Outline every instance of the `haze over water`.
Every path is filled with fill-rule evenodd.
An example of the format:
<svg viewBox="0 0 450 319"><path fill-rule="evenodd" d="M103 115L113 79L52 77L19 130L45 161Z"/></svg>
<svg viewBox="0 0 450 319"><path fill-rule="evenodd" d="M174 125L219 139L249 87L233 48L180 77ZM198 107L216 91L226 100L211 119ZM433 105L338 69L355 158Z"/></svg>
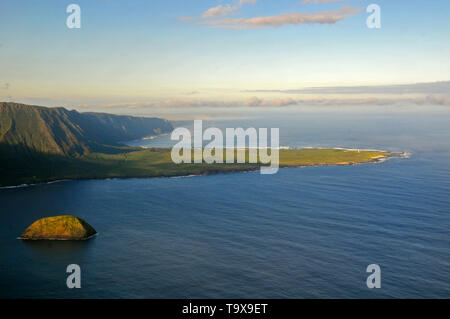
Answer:
<svg viewBox="0 0 450 319"><path fill-rule="evenodd" d="M373 148L412 153L410 158L398 158L375 164L280 169L276 175L261 175L257 172L174 178L74 181L0 190L0 297L65 298L317 298L370 298L399 297L450 298L450 292L450 109L438 112L388 113L362 112L353 114L334 112L275 113L268 117L237 120L216 120L207 122L207 126L228 127L280 127L280 145L295 147L328 147ZM40 217L69 213L87 220L100 234L87 242L24 242L16 239L28 225ZM80 264L82 272L82 289L67 289L66 284L66 266L73 263ZM381 265L382 288L370 290L366 286L366 266L373 263ZM160 147L170 145L168 135L151 140L141 141L139 145Z"/></svg>

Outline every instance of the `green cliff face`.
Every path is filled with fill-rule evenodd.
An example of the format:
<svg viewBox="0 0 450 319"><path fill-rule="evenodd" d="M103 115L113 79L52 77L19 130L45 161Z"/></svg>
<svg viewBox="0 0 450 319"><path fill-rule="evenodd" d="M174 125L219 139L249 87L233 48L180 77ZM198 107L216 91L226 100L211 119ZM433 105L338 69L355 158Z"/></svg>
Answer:
<svg viewBox="0 0 450 319"><path fill-rule="evenodd" d="M120 144L120 142L171 132L173 125L165 119L114 115L102 113L81 113L63 108L51 108L7 102L0 102L0 186L40 182L44 180L53 180L65 176L77 177L84 171L95 171L99 166L80 160L81 157L94 153L113 154L129 152L138 149Z"/></svg>
<svg viewBox="0 0 450 319"><path fill-rule="evenodd" d="M91 237L97 233L95 229L82 219L74 216L66 215L61 215L63 216L48 217L37 220L26 229L20 237L21 239L32 240L85 240Z"/></svg>
<svg viewBox="0 0 450 319"><path fill-rule="evenodd" d="M70 111L62 107L51 108L14 103L0 102L0 160L5 158L16 159L20 157L30 157L36 154L46 154L70 157L82 155L93 151L109 153L114 151L119 142L170 132L173 128L167 120L156 118L135 117L114 115L102 113L80 113L76 111Z"/></svg>

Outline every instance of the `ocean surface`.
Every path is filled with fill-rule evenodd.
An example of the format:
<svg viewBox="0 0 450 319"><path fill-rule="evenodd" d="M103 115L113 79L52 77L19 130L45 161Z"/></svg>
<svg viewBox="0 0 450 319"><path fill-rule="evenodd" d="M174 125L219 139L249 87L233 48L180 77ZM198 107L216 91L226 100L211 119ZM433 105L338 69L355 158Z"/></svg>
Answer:
<svg viewBox="0 0 450 319"><path fill-rule="evenodd" d="M280 145L295 147L327 147L372 148L411 153L410 158L395 158L382 163L345 166L286 168L273 175L261 175L257 172L173 178L127 179L68 181L17 188L0 189L0 298L450 298L450 110L436 112L359 112L280 112L253 118L208 121L204 125L221 127L280 127ZM99 235L86 242L27 242L16 239L28 225L40 217L69 213L85 219L98 231ZM366 266L377 263L381 268L381 289L367 289ZM70 263L81 266L81 289L68 289L66 268ZM142 146L168 146L171 142L167 135L155 139L132 142Z"/></svg>

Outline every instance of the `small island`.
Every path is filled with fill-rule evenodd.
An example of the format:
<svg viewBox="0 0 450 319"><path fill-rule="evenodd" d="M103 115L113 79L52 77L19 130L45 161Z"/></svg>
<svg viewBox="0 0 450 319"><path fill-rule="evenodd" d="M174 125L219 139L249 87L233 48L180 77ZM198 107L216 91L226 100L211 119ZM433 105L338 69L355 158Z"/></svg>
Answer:
<svg viewBox="0 0 450 319"><path fill-rule="evenodd" d="M25 240L86 240L97 234L96 230L85 221L83 219L69 215L64 215L60 216L48 217L37 220L28 227L19 238Z"/></svg>

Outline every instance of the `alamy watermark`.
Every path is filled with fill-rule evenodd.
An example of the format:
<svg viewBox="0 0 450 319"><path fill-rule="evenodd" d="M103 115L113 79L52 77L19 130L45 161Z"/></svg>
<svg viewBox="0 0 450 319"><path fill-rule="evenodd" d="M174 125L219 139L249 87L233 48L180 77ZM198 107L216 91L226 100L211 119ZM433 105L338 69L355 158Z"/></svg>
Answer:
<svg viewBox="0 0 450 319"><path fill-rule="evenodd" d="M381 288L381 269L379 265L377 264L371 264L367 266L366 271L368 273L372 273L367 277L366 284L369 289L377 288Z"/></svg>
<svg viewBox="0 0 450 319"><path fill-rule="evenodd" d="M75 264L71 264L67 266L66 271L66 272L71 274L66 278L66 284L69 289L77 288L81 288L81 269L79 265Z"/></svg>
<svg viewBox="0 0 450 319"><path fill-rule="evenodd" d="M381 28L381 9L379 5L375 4L371 4L367 7L366 12L370 14L366 20L366 24L369 29L377 29Z"/></svg>
<svg viewBox="0 0 450 319"><path fill-rule="evenodd" d="M279 164L279 128L270 128L270 147L268 144L268 128L262 128L256 129L251 127L245 130L242 128L226 128L225 133L225 146L224 143L224 135L221 129L214 127L210 127L203 131L203 124L202 120L195 120L194 123L193 135L189 129L181 127L175 129L171 134L171 140L180 141L173 146L171 153L172 161L177 164L184 163L205 163L209 164L216 163L253 163L268 164L268 166L261 166L260 170L261 174L274 174L278 172ZM210 141L206 146L202 146L204 141Z"/></svg>
<svg viewBox="0 0 450 319"><path fill-rule="evenodd" d="M66 20L66 24L69 29L72 29L77 28L77 29L81 28L81 9L79 5L77 4L69 4L66 9L66 13L70 13Z"/></svg>

